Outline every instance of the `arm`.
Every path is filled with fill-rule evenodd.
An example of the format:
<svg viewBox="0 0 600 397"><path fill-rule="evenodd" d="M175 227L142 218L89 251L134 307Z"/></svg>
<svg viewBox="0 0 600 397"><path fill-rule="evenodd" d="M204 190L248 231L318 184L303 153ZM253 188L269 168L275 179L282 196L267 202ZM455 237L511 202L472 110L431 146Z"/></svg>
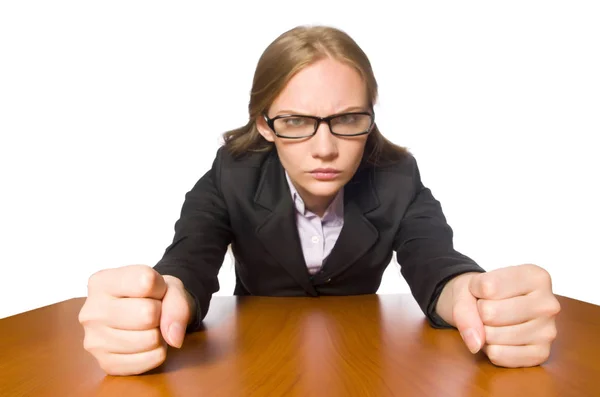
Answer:
<svg viewBox="0 0 600 397"><path fill-rule="evenodd" d="M232 235L227 208L219 188L220 184L220 149L214 161L211 169L204 175L186 195L182 208L180 217L175 225L175 234L172 244L166 249L162 258L153 268L162 275L170 275L180 279L189 295L188 299L192 303L192 317L188 326L189 331L196 331L207 314L212 294L219 290L218 273L229 245L232 239Z"/></svg>
<svg viewBox="0 0 600 397"><path fill-rule="evenodd" d="M409 286L413 295L432 326L437 328L450 327L446 313L443 318L436 312L437 301L444 287L450 280L459 275L470 272L485 272L482 268L470 258L456 251L453 246L453 232L446 220L442 210L440 202L435 199L430 190L423 185L417 163L413 157L413 177L415 185L415 193L400 225L394 244L402 274Z"/></svg>

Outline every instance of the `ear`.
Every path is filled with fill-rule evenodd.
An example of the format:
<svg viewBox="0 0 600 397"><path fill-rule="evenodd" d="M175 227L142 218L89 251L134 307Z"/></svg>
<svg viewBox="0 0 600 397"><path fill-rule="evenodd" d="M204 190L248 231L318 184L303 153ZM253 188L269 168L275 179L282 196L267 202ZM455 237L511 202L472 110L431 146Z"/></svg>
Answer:
<svg viewBox="0 0 600 397"><path fill-rule="evenodd" d="M256 126L258 131L264 138L265 139L270 142L274 142L275 138L275 134L273 132L269 127L267 124L266 120L264 119L263 115L259 115L261 116L258 116L256 122Z"/></svg>

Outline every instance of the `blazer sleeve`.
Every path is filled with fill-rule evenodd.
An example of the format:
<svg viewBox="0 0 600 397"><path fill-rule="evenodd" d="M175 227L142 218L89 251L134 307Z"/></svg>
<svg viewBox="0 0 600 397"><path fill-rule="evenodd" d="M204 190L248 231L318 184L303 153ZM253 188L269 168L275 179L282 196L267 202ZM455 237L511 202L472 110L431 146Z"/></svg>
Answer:
<svg viewBox="0 0 600 397"><path fill-rule="evenodd" d="M426 316L431 326L435 328L448 328L452 327L435 312L436 303L443 288L450 279L467 272L482 272L486 271L470 258L455 250L453 246L453 230L448 224L442 210L441 204L432 194L431 190L423 185L416 160L412 156L412 164L413 180L415 184L414 196L400 224L394 243L397 259L401 267L401 272L418 304Z"/></svg>
<svg viewBox="0 0 600 397"><path fill-rule="evenodd" d="M179 278L196 303L196 313L192 313L192 321L188 327L189 332L198 330L202 321L207 314L212 294L219 290L218 274L228 247L232 239L232 234L227 207L220 190L220 170L221 148L217 154L210 170L206 172L186 194L179 218L175 224L175 234L172 242L166 249L161 260L153 268L162 275L171 275Z"/></svg>

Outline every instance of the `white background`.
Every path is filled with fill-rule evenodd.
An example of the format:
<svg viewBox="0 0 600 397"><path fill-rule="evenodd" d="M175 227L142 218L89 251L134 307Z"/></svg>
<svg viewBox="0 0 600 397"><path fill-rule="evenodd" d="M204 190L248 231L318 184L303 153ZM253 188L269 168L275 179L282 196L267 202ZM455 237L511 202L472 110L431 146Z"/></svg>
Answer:
<svg viewBox="0 0 600 397"><path fill-rule="evenodd" d="M88 276L102 268L138 263L154 265L170 242L185 194L210 165L223 132L246 123L249 92L256 62L266 46L279 34L299 24L328 24L346 30L370 56L380 87L380 100L376 109L379 128L390 139L409 148L416 155L425 183L439 200L455 233L455 246L487 269L534 262L551 272L556 293L600 305L600 293L597 286L600 210L598 143L600 128L600 8L597 1L459 1L395 2L383 1L222 2L74 1L7 1L0 4L0 237L1 259L0 318L73 297L85 296ZM394 261L386 273L379 293L409 292ZM220 275L222 295L233 294L232 258L226 257Z"/></svg>

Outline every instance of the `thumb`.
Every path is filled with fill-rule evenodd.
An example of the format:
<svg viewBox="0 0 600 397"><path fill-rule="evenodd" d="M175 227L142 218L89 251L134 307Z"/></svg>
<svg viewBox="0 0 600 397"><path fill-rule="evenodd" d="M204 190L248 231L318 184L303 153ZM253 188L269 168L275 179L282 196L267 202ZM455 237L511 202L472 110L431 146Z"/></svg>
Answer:
<svg viewBox="0 0 600 397"><path fill-rule="evenodd" d="M480 319L477 303L477 298L470 293L468 281L457 287L454 292L454 299L453 316L455 324L463 340L470 351L474 354L478 352L482 347L485 341L485 332L482 320ZM478 277L477 274L472 277Z"/></svg>
<svg viewBox="0 0 600 397"><path fill-rule="evenodd" d="M161 333L168 344L179 349L183 343L188 322L191 314L184 286L179 279L168 276L164 276L167 285L167 289L163 299L162 298L160 327Z"/></svg>

